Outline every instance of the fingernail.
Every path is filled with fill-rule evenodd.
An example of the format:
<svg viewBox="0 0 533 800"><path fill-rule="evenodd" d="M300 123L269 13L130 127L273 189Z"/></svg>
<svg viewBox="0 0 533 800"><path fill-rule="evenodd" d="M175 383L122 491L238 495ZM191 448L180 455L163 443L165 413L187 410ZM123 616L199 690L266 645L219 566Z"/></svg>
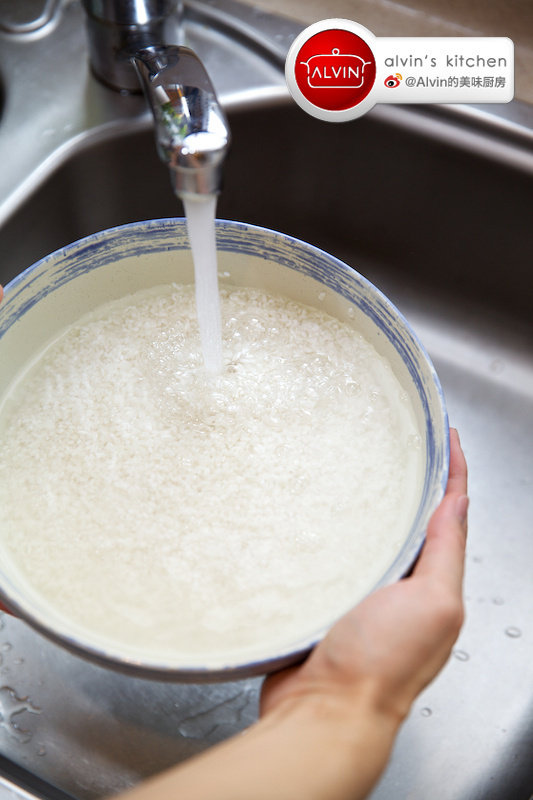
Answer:
<svg viewBox="0 0 533 800"><path fill-rule="evenodd" d="M455 513L461 524L465 523L467 518L469 503L469 498L467 495L463 495L457 498L455 506Z"/></svg>

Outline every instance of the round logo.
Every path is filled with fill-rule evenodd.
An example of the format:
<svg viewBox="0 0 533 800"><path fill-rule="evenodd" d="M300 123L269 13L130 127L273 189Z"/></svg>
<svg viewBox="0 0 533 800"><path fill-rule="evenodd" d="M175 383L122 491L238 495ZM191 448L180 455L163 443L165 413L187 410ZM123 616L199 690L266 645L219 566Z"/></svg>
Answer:
<svg viewBox="0 0 533 800"><path fill-rule="evenodd" d="M374 104L370 96L376 77L376 62L371 45L374 38L372 33L353 21L333 19L320 22L310 26L299 35L289 50L285 69L288 88L296 102L306 111L319 119L333 121L343 121L356 118L370 109Z"/></svg>

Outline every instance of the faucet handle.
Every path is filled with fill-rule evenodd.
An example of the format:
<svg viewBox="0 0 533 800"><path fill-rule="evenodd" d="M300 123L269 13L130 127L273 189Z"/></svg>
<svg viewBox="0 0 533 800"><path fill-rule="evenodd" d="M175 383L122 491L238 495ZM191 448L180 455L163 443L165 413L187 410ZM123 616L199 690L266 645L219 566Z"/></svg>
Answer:
<svg viewBox="0 0 533 800"><path fill-rule="evenodd" d="M187 47L171 45L147 47L137 52L133 59L142 85L151 107L155 122L156 141L160 157L170 168L175 191L178 197L217 194L221 187L223 162L230 145L230 131L226 118L204 66L195 53Z"/></svg>
<svg viewBox="0 0 533 800"><path fill-rule="evenodd" d="M179 41L179 33L183 8L182 0L82 0L82 5L85 11L90 54L91 67L97 78L111 88L130 93L140 93L140 88L131 60L136 52L151 45Z"/></svg>

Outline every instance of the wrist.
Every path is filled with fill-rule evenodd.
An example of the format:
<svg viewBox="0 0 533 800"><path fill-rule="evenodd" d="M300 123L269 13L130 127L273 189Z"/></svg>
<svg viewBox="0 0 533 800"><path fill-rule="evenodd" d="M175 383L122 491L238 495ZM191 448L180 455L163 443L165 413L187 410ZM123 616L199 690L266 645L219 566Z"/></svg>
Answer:
<svg viewBox="0 0 533 800"><path fill-rule="evenodd" d="M282 700L257 723L257 729L265 736L285 741L292 751L291 757L297 760L300 753L303 762L313 766L310 771L313 791L308 796L315 798L364 798L376 783L385 767L402 720L399 716L381 707L371 686L348 690L330 691L324 688L288 696Z"/></svg>

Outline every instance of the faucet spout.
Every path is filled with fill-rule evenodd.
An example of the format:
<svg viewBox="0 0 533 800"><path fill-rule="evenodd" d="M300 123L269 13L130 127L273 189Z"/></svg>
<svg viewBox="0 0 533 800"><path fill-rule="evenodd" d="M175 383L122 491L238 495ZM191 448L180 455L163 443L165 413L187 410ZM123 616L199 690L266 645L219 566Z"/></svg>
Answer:
<svg viewBox="0 0 533 800"><path fill-rule="evenodd" d="M161 159L169 166L175 192L182 199L193 196L218 194L221 187L223 162L230 144L230 132L226 118L204 66L194 52L186 47L174 45L158 45L144 48L136 53L133 60L140 80L154 117L157 148Z"/></svg>
<svg viewBox="0 0 533 800"><path fill-rule="evenodd" d="M175 192L181 199L216 194L220 191L223 162L230 143L229 127L206 70L197 55L188 48L171 43L179 40L180 0L81 0L87 15L87 26L91 64L94 75L109 87L125 92L140 91L139 81L151 107L155 124L156 139L159 155L169 167Z"/></svg>

